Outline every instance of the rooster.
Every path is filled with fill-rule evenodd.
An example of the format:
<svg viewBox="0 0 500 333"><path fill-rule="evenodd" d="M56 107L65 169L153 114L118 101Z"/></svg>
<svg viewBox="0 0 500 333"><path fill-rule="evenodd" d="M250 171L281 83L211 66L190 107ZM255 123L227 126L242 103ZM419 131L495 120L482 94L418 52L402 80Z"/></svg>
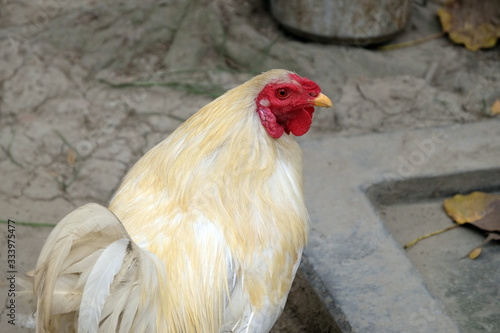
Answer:
<svg viewBox="0 0 500 333"><path fill-rule="evenodd" d="M308 218L302 191L302 152L290 133L300 137L310 129L314 106L331 107L331 102L314 82L286 70L270 70L227 92L201 109L164 140L144 155L129 172L112 199L108 209L96 204L88 204L75 210L60 221L49 236L40 254L34 274L33 289L37 315L37 332L268 332L282 312L308 236Z"/></svg>

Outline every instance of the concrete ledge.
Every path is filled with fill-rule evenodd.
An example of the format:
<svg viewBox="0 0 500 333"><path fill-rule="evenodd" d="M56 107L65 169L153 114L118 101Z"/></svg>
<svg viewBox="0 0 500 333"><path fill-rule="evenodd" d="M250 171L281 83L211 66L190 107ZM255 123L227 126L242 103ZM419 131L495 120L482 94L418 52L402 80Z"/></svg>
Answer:
<svg viewBox="0 0 500 333"><path fill-rule="evenodd" d="M500 121L495 119L478 123L437 128L350 137L335 137L301 142L304 153L305 194L311 220L311 236L302 267L316 290L327 304L331 303L330 312L343 331L378 332L460 332L459 326L446 314L443 304L430 293L418 271L412 265L401 246L394 239L376 212L372 204L373 200L391 200L391 195L403 195L397 189L398 183L427 177L431 183L437 178L482 170L492 170L489 177L496 178L499 173L494 170L500 168ZM440 182L449 185L441 191L460 192L462 180L471 186L469 177L454 177L452 182ZM413 189L404 195L410 199L429 194L423 192L417 180ZM480 188L488 187L489 178L477 183Z"/></svg>

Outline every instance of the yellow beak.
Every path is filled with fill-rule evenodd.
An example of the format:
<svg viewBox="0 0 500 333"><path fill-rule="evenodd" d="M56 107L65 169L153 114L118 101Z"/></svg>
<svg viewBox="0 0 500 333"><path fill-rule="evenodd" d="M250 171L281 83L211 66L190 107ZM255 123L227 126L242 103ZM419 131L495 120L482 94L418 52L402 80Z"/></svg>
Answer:
<svg viewBox="0 0 500 333"><path fill-rule="evenodd" d="M332 108L333 106L331 100L325 95L321 93L312 101L312 102L314 106L325 107Z"/></svg>

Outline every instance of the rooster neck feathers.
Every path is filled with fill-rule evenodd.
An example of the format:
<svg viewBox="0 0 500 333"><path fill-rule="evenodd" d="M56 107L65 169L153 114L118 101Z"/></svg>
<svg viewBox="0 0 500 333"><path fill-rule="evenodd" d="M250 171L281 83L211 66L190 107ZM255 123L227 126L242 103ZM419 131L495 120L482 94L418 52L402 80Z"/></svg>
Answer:
<svg viewBox="0 0 500 333"><path fill-rule="evenodd" d="M149 229L149 223L135 223L136 219L143 221L148 217L153 221L160 216L171 219L180 214L212 214L217 216L207 216L211 221L223 219L221 226L237 224L236 230L241 230L241 235L229 235L237 238L236 242L253 234L257 237L254 244L247 239L244 243L252 247L262 242L265 233L271 229L270 238L278 231L294 232L292 244L299 250L306 241L306 226L307 214L303 205L302 188L302 153L296 142L288 135L275 139L268 135L259 118L256 105L257 96L268 83L279 81L290 82L290 71L274 70L261 75L230 91L208 104L177 129L171 136L147 153L130 172L113 200L110 208L119 207L115 212L122 220L132 236L137 229ZM151 211L151 215L145 215L145 211ZM279 227L286 230L271 230Z"/></svg>

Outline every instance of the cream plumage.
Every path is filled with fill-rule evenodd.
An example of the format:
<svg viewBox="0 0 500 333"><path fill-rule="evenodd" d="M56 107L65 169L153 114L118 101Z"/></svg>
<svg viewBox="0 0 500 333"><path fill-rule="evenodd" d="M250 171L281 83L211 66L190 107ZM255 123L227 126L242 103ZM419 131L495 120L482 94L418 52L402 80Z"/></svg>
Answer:
<svg viewBox="0 0 500 333"><path fill-rule="evenodd" d="M183 124L170 136L143 156L129 172L111 202L109 210L96 204L85 205L65 217L52 232L42 250L35 271L34 290L37 308L37 332L268 332L282 311L307 240L308 220L302 192L302 155L299 147L289 134L302 135L309 129L314 106L332 106L314 82L283 70L274 70L258 76L209 103Z"/></svg>

